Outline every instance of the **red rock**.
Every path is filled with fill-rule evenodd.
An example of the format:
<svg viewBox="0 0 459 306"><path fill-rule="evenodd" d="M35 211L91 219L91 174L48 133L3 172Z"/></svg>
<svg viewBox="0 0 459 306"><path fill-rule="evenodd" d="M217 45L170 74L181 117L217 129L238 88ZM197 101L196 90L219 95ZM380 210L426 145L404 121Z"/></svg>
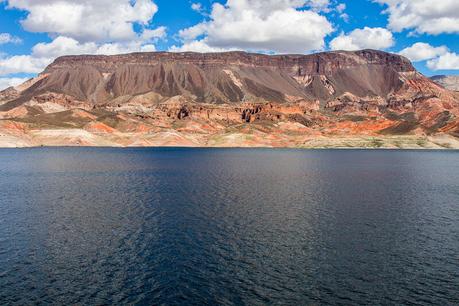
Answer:
<svg viewBox="0 0 459 306"><path fill-rule="evenodd" d="M459 103L458 94L449 91L417 72L407 59L398 55L371 50L353 52L332 52L309 55L266 55L237 52L200 54L196 53L140 53L111 56L66 56L58 58L38 77L21 86L0 92L0 118L21 119L25 130L47 126L55 128L83 128L92 133L110 135L116 131L120 138L112 140L123 144L172 144L176 139L179 144L208 144L210 139L230 134L245 135L245 145L267 144L272 145L300 145L301 141L322 135L359 136L448 133L456 137L458 129ZM38 106L44 103L63 106L72 112L45 113ZM153 138L159 135L168 136L164 142ZM140 139L132 140L122 139L123 135Z"/></svg>

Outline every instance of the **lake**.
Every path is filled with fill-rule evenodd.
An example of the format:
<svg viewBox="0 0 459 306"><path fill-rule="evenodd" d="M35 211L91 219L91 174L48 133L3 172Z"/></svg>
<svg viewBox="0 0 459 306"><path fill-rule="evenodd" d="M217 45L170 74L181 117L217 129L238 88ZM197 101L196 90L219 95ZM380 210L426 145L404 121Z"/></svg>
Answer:
<svg viewBox="0 0 459 306"><path fill-rule="evenodd" d="M279 149L184 149L38 148L38 149L0 149L0 305L57 304L99 305L103 304L174 305L220 304L225 305L309 305L348 304L377 305L382 304L459 305L459 151L283 150Z"/></svg>

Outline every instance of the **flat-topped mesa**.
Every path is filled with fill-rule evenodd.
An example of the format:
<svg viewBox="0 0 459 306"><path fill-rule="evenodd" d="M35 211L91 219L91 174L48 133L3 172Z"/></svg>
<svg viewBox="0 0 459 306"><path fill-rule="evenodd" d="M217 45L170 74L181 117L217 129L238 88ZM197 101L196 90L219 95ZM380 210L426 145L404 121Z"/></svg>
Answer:
<svg viewBox="0 0 459 306"><path fill-rule="evenodd" d="M388 100L409 81L422 79L409 60L399 55L373 50L363 50L354 52L342 51L326 52L308 55L270 55L241 52L209 53L170 53L166 52L136 53L110 56L96 55L66 56L58 58L26 86L22 86L20 96L15 100L0 106L0 110L9 110L38 96L53 93L93 105L122 104L139 95L154 94L159 99L180 96L197 103L225 104L247 102L253 103L266 102L280 103L304 101L314 103L320 101L321 107L343 96L352 96L355 101L366 99Z"/></svg>
<svg viewBox="0 0 459 306"><path fill-rule="evenodd" d="M234 146L303 146L317 138L358 136L358 146L369 141L373 147L375 137L382 135L419 135L448 134L449 139L459 136L459 93L450 92L417 72L409 60L401 56L379 51L364 50L352 52L339 51L305 55L268 55L239 52L213 53L138 53L109 56L88 55L59 57L43 73L19 86L0 92L0 126L15 146L18 140L28 145L114 145L149 146L153 145ZM438 139L447 146L459 147L459 141Z"/></svg>
<svg viewBox="0 0 459 306"><path fill-rule="evenodd" d="M45 69L46 74L58 69L76 68L87 65L91 65L102 73L111 73L118 67L124 64L153 66L172 62L176 63L196 65L200 67L242 66L287 69L301 69L302 74L315 75L326 75L340 69L344 69L362 65L378 65L391 67L398 72L410 72L415 70L410 61L402 56L385 52L373 50L364 50L355 52L341 51L327 52L308 55L270 55L249 53L240 51L216 53L206 53L184 52L180 53L158 52L136 53L109 56L99 55L61 56Z"/></svg>

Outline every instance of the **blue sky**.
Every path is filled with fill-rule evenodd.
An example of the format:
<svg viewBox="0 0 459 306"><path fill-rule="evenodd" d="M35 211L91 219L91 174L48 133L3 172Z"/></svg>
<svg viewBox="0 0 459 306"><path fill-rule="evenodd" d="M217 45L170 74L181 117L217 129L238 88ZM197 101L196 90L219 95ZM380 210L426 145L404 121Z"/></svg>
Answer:
<svg viewBox="0 0 459 306"><path fill-rule="evenodd" d="M9 0L0 0L0 87L14 85L38 73L57 56L71 54L111 54L141 51L195 51L199 52L237 50L270 53L308 53L333 50L352 50L366 48L378 49L403 54L412 60L417 68L426 75L459 73L459 0L432 1L428 0L200 0Z"/></svg>

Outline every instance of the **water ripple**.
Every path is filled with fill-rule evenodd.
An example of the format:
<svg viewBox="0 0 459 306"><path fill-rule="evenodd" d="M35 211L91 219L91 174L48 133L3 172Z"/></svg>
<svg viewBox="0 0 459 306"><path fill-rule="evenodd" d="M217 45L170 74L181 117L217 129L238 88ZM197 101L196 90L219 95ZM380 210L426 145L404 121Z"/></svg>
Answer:
<svg viewBox="0 0 459 306"><path fill-rule="evenodd" d="M459 304L459 212L459 154L454 152L378 151L345 151L174 149L55 149L0 150L0 303L15 305L44 304L127 304L200 305L204 304L239 305L357 304L366 305L388 304L449 305Z"/></svg>

